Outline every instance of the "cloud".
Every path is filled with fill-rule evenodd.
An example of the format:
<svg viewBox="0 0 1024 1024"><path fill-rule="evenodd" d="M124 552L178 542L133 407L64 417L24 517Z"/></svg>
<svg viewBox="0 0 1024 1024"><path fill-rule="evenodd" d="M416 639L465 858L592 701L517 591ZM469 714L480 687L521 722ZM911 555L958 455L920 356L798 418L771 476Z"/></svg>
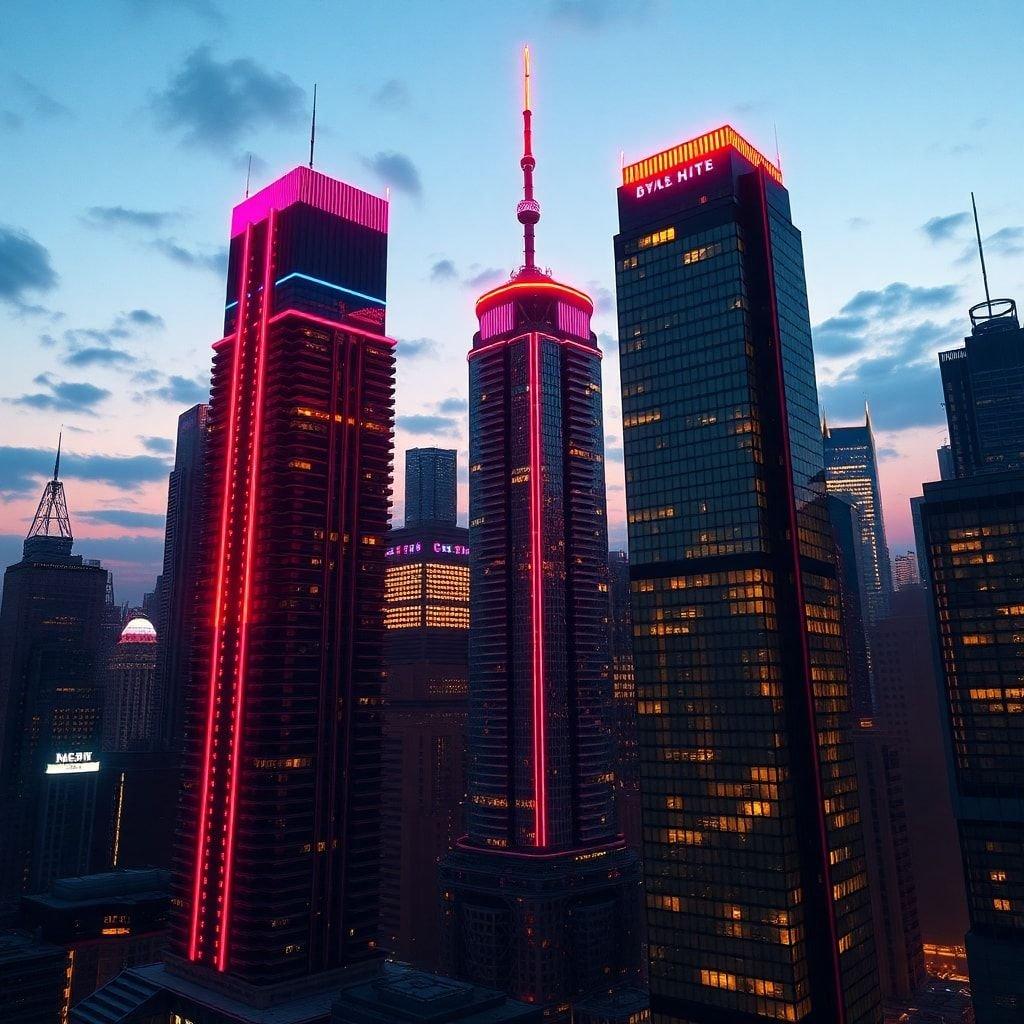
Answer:
<svg viewBox="0 0 1024 1024"><path fill-rule="evenodd" d="M165 521L165 515L158 513L152 513L126 509L98 509L78 513L76 518L94 524L111 525L129 528L144 528L163 529Z"/></svg>
<svg viewBox="0 0 1024 1024"><path fill-rule="evenodd" d="M605 458L606 462L622 462L624 458L623 448L621 440L617 435L606 435L604 449Z"/></svg>
<svg viewBox="0 0 1024 1024"><path fill-rule="evenodd" d="M371 96L371 103L376 107L386 110L401 110L410 107L411 97L407 85L399 79L391 78L383 83L380 87L375 90Z"/></svg>
<svg viewBox="0 0 1024 1024"><path fill-rule="evenodd" d="M1024 254L1024 227L1016 226L1008 226L1000 229L985 239L984 244L987 251L1004 256L1016 256Z"/></svg>
<svg viewBox="0 0 1024 1024"><path fill-rule="evenodd" d="M854 230L859 230L867 227L871 223L869 219L860 216L856 216L848 219L847 223L848 227Z"/></svg>
<svg viewBox="0 0 1024 1024"><path fill-rule="evenodd" d="M865 333L870 323L867 317L840 314L825 321L813 328L813 346L816 354L828 357L837 357L851 355L862 350L870 343Z"/></svg>
<svg viewBox="0 0 1024 1024"><path fill-rule="evenodd" d="M157 230L175 219L177 215L164 211L136 210L118 205L116 206L98 206L90 207L86 214L85 221L92 226L102 228L129 227L150 230Z"/></svg>
<svg viewBox="0 0 1024 1024"><path fill-rule="evenodd" d="M155 399L177 405L190 407L209 400L209 380L203 377L190 378L178 375L168 375L159 385L136 395L136 399L142 401Z"/></svg>
<svg viewBox="0 0 1024 1024"><path fill-rule="evenodd" d="M635 0L626 6L613 0L549 0L549 16L554 21L568 27L589 32L597 31L624 20L633 20L648 13L654 5L648 0Z"/></svg>
<svg viewBox="0 0 1024 1024"><path fill-rule="evenodd" d="M460 396L452 396L442 400L437 405L437 411L442 414L453 414L462 413L468 410L468 400Z"/></svg>
<svg viewBox="0 0 1024 1024"><path fill-rule="evenodd" d="M587 290L594 302L595 313L599 315L612 313L615 308L614 296L610 289L595 281L591 281L587 283Z"/></svg>
<svg viewBox="0 0 1024 1024"><path fill-rule="evenodd" d="M268 126L281 129L289 128L305 115L305 92L284 73L268 71L250 58L237 58L221 62L215 59L206 45L192 51L164 89L153 98L151 107L161 128L179 134L185 144L224 154L234 149L243 138Z"/></svg>
<svg viewBox="0 0 1024 1024"><path fill-rule="evenodd" d="M130 490L142 484L165 479L169 469L168 463L163 459L152 456L80 455L65 449L61 457L61 477L92 481ZM0 446L0 493L11 496L35 492L52 473L54 458L54 449Z"/></svg>
<svg viewBox="0 0 1024 1024"><path fill-rule="evenodd" d="M379 152L370 158L361 158L363 165L384 185L417 199L422 198L422 186L419 173L414 163L405 155L397 152Z"/></svg>
<svg viewBox="0 0 1024 1024"><path fill-rule="evenodd" d="M17 114L12 111L4 109L0 109L0 127L7 131L15 131L20 129L24 124L23 119Z"/></svg>
<svg viewBox="0 0 1024 1024"><path fill-rule="evenodd" d="M487 267L474 273L463 281L464 285L469 288L480 288L499 283L506 276L505 272L497 268Z"/></svg>
<svg viewBox="0 0 1024 1024"><path fill-rule="evenodd" d="M17 229L0 225L0 299L20 311L35 311L39 308L28 305L26 299L29 292L45 293L52 290L58 283L58 277L51 264L49 251L37 241L26 233Z"/></svg>
<svg viewBox="0 0 1024 1024"><path fill-rule="evenodd" d="M65 361L67 365L75 367L100 366L114 367L132 365L135 361L135 357L123 350L103 347L87 347L70 352Z"/></svg>
<svg viewBox="0 0 1024 1024"><path fill-rule="evenodd" d="M414 339L399 339L397 349L397 353L400 358L409 359L417 359L424 356L436 355L437 345L435 341L429 338L422 337Z"/></svg>
<svg viewBox="0 0 1024 1024"><path fill-rule="evenodd" d="M55 99L31 81L18 74L11 75L16 90L21 96L28 111L34 118L48 120L69 118L72 114L69 108Z"/></svg>
<svg viewBox="0 0 1024 1024"><path fill-rule="evenodd" d="M173 454L175 450L175 442L173 439L154 436L139 436L139 441L147 450L156 454Z"/></svg>
<svg viewBox="0 0 1024 1024"><path fill-rule="evenodd" d="M430 273L430 279L436 282L453 280L457 277L457 273L454 262L446 258L437 261L432 265Z"/></svg>
<svg viewBox="0 0 1024 1024"><path fill-rule="evenodd" d="M616 337L607 332L600 332L597 336L598 347L605 353L609 353L617 351L618 347L618 341Z"/></svg>
<svg viewBox="0 0 1024 1024"><path fill-rule="evenodd" d="M51 374L40 374L32 382L47 390L23 395L5 400L12 404L42 410L76 413L87 415L96 415L95 407L109 397L111 392L87 382L77 382L56 380Z"/></svg>
<svg viewBox="0 0 1024 1024"><path fill-rule="evenodd" d="M948 306L957 298L959 291L956 285L948 285L928 288L912 286L902 282L895 282L880 290L867 290L859 292L842 307L841 313L890 317L938 309Z"/></svg>
<svg viewBox="0 0 1024 1024"><path fill-rule="evenodd" d="M130 311L126 314L126 318L133 324L144 327L163 328L164 324L163 318L147 309L137 308Z"/></svg>
<svg viewBox="0 0 1024 1024"><path fill-rule="evenodd" d="M459 423L454 419L448 416L425 414L409 414L396 417L396 425L410 434L419 435L457 435L459 431Z"/></svg>
<svg viewBox="0 0 1024 1024"><path fill-rule="evenodd" d="M185 248L171 238L158 238L151 243L153 248L175 262L184 267L207 270L222 276L226 273L228 258L228 251L225 247L209 252L203 252Z"/></svg>
<svg viewBox="0 0 1024 1024"><path fill-rule="evenodd" d="M932 242L942 242L951 240L970 222L970 216L965 212L960 212L949 215L932 217L920 228Z"/></svg>

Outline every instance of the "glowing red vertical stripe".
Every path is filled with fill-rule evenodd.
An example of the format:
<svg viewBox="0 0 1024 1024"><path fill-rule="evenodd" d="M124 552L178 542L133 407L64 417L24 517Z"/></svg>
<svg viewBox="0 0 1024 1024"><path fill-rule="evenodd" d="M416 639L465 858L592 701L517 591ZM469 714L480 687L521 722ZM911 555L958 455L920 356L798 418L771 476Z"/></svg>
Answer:
<svg viewBox="0 0 1024 1024"><path fill-rule="evenodd" d="M213 637L199 821L189 954L189 960L197 960L201 892L207 836L207 822L214 728L216 716L218 665L221 656L223 623L222 614L223 590L228 534L230 496L232 489L233 466L238 395L240 389L241 355L248 303L248 269L252 228L250 224L245 230L239 290L239 302L230 396L230 406L223 486L221 522L214 610Z"/></svg>
<svg viewBox="0 0 1024 1024"><path fill-rule="evenodd" d="M536 846L547 846L545 699L544 687L543 592L542 447L541 424L542 395L540 357L540 336L532 332L528 337L530 421L531 553L531 589L533 650L532 655L532 670L533 754Z"/></svg>
<svg viewBox="0 0 1024 1024"><path fill-rule="evenodd" d="M259 492L259 477L262 445L261 438L264 398L264 383L269 313L272 296L273 247L276 210L271 209L267 223L262 302L259 327L253 422L251 434L250 467L246 513L247 521L243 567L243 590L235 706L229 767L229 792L225 847L225 870L223 896L223 913L217 966L220 971L226 970L230 935L231 893L236 818L246 675L253 559Z"/></svg>

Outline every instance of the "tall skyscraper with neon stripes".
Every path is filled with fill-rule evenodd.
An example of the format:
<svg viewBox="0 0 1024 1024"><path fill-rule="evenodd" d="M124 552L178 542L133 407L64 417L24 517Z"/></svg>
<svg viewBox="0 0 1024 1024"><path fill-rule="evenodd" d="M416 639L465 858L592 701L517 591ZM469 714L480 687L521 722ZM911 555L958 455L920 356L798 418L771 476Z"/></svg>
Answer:
<svg viewBox="0 0 1024 1024"><path fill-rule="evenodd" d="M471 583L468 833L442 868L448 971L544 1007L546 1021L568 1020L575 999L611 988L637 971L639 944L633 907L638 897L638 867L615 826L612 742L612 696L608 662L605 503L600 352L590 325L593 306L589 296L554 279L535 265L534 231L541 209L533 194L532 123L527 56L524 111L524 195L516 211L524 229L525 261L507 283L482 295L475 306L480 326L470 353L470 561Z"/></svg>

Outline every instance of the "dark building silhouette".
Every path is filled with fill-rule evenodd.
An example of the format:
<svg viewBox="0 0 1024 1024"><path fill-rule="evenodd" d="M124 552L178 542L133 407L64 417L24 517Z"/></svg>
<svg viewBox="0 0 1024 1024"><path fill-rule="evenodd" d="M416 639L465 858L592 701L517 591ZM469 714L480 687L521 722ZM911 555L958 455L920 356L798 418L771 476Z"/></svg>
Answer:
<svg viewBox="0 0 1024 1024"><path fill-rule="evenodd" d="M533 195L528 53L522 166L525 194L517 209L525 234L525 263L507 283L482 295L475 306L480 326L469 357L471 595L469 748L470 754L467 834L442 867L446 972L543 1007L547 1021L569 1021L574 1001L638 977L638 862L615 827L611 729L613 713L607 642L607 563L600 354L590 323L593 306L587 295L554 280L534 264L534 228L541 210Z"/></svg>
<svg viewBox="0 0 1024 1024"><path fill-rule="evenodd" d="M42 891L56 878L88 870L97 776L101 763L103 665L101 661L107 572L99 565L72 554L73 538L59 468L59 449L53 477L46 486L24 546L23 559L5 570L0 627L0 924L12 922L22 893Z"/></svg>
<svg viewBox="0 0 1024 1024"><path fill-rule="evenodd" d="M970 927L966 941L972 996L978 1020L987 1024L1006 1024L1021 1020L1024 1005L1024 691L1024 472L985 472L971 478L925 484L921 516L930 570L944 705L944 722L952 775L952 793L965 871Z"/></svg>
<svg viewBox="0 0 1024 1024"><path fill-rule="evenodd" d="M972 328L962 347L938 353L950 442L951 456L956 479L984 473L1024 469L1024 330L1019 325L1015 301L1008 299L994 299L976 305L969 310Z"/></svg>
<svg viewBox="0 0 1024 1024"><path fill-rule="evenodd" d="M73 1010L74 1021L141 1020L154 999L187 1020L265 1020L269 1006L277 1020L326 1021L342 978L378 965L384 571L393 438L394 343L384 335L388 203L307 167L298 167L235 207L233 211L223 338L214 345L204 510L193 666L189 688L185 776L172 882L171 950L165 964L128 971ZM122 1003L117 1018L104 1009L115 995Z"/></svg>
<svg viewBox="0 0 1024 1024"><path fill-rule="evenodd" d="M869 634L875 622L887 611L893 588L891 563L886 539L875 445L870 415L865 407L865 422L863 426L839 427L823 425L823 439L827 487L830 494L848 496L858 510L863 551L860 561L865 626Z"/></svg>
<svg viewBox="0 0 1024 1024"><path fill-rule="evenodd" d="M951 445L947 443L938 447L936 453L940 476L941 480L955 479L957 474Z"/></svg>
<svg viewBox="0 0 1024 1024"><path fill-rule="evenodd" d="M626 480L643 807L651 1010L655 1021L745 1024L768 1019L860 1024L880 1018L871 909L858 803L840 593L826 504L822 444L801 246L780 170L727 126L624 167L615 244Z"/></svg>
<svg viewBox="0 0 1024 1024"><path fill-rule="evenodd" d="M406 450L405 481L405 527L411 527L429 523L438 523L455 526L457 519L457 501L456 450L429 447Z"/></svg>
<svg viewBox="0 0 1024 1024"><path fill-rule="evenodd" d="M163 952L168 939L169 877L166 872L137 870L107 873L57 880L46 893L26 897L22 903L21 924L45 942L62 948L68 955L70 1005L75 1005L128 967L156 962Z"/></svg>
<svg viewBox="0 0 1024 1024"><path fill-rule="evenodd" d="M381 914L384 944L398 959L419 967L436 968L439 962L441 917L438 908L438 862L464 832L462 808L466 789L466 726L469 666L469 550L467 529L435 522L389 532L385 554L385 601L384 770Z"/></svg>
<svg viewBox="0 0 1024 1024"><path fill-rule="evenodd" d="M894 594L889 614L877 623L872 643L875 672L877 724L899 752L906 819L922 940L932 946L961 946L968 927L961 857L949 790L947 765L940 718L940 692L935 673L928 608L929 594L921 585L908 585Z"/></svg>
<svg viewBox="0 0 1024 1024"><path fill-rule="evenodd" d="M631 848L639 850L642 843L640 780L637 735L636 697L632 645L632 619L630 602L628 554L624 551L610 551L608 573L610 662L614 703L615 785L616 808L619 826Z"/></svg>
<svg viewBox="0 0 1024 1024"><path fill-rule="evenodd" d="M142 751L155 749L158 745L159 705L156 676L158 639L156 631L149 619L139 616L131 619L124 627L107 664L104 701L104 751Z"/></svg>
<svg viewBox="0 0 1024 1024"><path fill-rule="evenodd" d="M38 941L23 932L0 932L0 998L2 1005L4 1024L53 1024L65 1020L70 996L70 965L67 953L58 946Z"/></svg>
<svg viewBox="0 0 1024 1024"><path fill-rule="evenodd" d="M185 701L191 654L196 638L197 587L200 567L200 544L206 487L209 405L197 404L180 415L178 420L174 468L169 476L167 510L162 571L157 584L156 626L158 641L157 685L160 702L158 717L160 747L173 753L181 752L184 738Z"/></svg>

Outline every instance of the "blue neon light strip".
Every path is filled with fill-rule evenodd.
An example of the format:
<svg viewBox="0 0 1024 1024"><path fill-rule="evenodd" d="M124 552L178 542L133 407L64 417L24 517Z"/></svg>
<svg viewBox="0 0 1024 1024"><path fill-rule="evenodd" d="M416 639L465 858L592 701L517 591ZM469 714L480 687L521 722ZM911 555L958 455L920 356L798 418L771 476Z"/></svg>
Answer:
<svg viewBox="0 0 1024 1024"><path fill-rule="evenodd" d="M299 272L294 272L274 282L276 287L294 278L303 279L334 290L339 291L358 298L385 306L385 301L381 299L319 279L313 277Z"/></svg>
<svg viewBox="0 0 1024 1024"><path fill-rule="evenodd" d="M238 300L236 300L226 305L225 310L227 310L233 308L233 307L239 305Z"/></svg>

